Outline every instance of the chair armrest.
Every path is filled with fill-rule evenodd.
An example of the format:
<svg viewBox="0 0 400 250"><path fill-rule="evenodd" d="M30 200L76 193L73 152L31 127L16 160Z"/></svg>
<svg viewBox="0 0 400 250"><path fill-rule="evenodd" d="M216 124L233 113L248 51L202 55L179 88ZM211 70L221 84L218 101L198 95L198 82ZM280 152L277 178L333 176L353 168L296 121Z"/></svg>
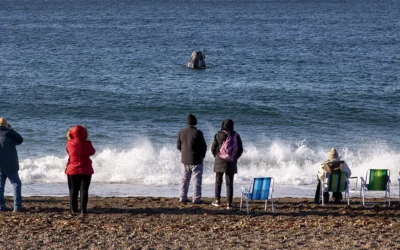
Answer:
<svg viewBox="0 0 400 250"><path fill-rule="evenodd" d="M242 196L246 197L247 200L250 196L251 195L250 192L249 188L242 187Z"/></svg>
<svg viewBox="0 0 400 250"><path fill-rule="evenodd" d="M349 177L348 180L352 179L356 179L356 188L358 185L358 180L363 177L352 176L354 177Z"/></svg>

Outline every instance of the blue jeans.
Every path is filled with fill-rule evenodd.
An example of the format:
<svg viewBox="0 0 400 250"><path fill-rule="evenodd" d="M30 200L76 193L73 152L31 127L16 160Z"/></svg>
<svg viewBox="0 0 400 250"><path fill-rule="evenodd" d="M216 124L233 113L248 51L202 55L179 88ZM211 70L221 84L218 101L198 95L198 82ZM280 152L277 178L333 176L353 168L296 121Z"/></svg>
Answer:
<svg viewBox="0 0 400 250"><path fill-rule="evenodd" d="M0 175L0 210L2 210L6 209L6 206L4 196L5 187L6 179L8 178L13 187L14 206L14 210L17 209L22 208L22 202L21 187L22 185L18 172L8 175Z"/></svg>

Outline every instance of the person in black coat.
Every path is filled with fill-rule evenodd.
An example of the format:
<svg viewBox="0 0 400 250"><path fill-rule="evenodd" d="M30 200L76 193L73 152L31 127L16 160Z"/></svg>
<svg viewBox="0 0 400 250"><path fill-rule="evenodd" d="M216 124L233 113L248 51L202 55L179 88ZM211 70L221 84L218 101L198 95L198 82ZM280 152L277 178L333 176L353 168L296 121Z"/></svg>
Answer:
<svg viewBox="0 0 400 250"><path fill-rule="evenodd" d="M214 165L214 172L216 173L215 190L215 196L216 200L211 204L214 206L220 206L221 204L220 200L221 196L221 188L223 181L223 175L225 174L226 187L227 191L227 209L233 209L232 199L233 201L233 188L234 176L237 172L237 161L241 156L243 152L243 148L242 141L240 136L234 129L234 121L229 119L222 122L221 131L219 131L215 134L213 143L211 149L212 154L215 158ZM223 144L228 137L228 135L235 136L236 140L233 140L236 142L237 150L233 161L224 160L220 156L220 149Z"/></svg>
<svg viewBox="0 0 400 250"><path fill-rule="evenodd" d="M189 186L191 178L193 177L193 198L192 202L195 204L200 204L202 195L201 191L203 170L203 159L205 158L207 147L203 134L196 126L197 120L195 116L190 113L187 119L187 127L181 129L178 134L177 143L177 148L181 153L181 161L182 165L181 172L182 176L181 185L180 202L188 202L187 195Z"/></svg>

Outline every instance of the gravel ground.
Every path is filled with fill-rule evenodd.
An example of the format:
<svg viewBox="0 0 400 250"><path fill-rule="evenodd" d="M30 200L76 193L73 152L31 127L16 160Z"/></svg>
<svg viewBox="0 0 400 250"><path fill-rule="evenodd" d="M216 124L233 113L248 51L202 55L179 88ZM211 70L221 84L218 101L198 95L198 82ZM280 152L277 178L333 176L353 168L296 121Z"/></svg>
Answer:
<svg viewBox="0 0 400 250"><path fill-rule="evenodd" d="M369 208L362 208L359 199L352 199L350 208L343 204L328 204L324 206L313 203L313 199L301 198L275 198L275 214L271 214L271 209L263 210L263 202L250 201L250 214L239 210L240 199L235 199L236 209L232 210L210 206L212 199L205 198L202 204L180 203L177 198L139 197L89 197L88 215L69 215L69 197L24 197L24 204L29 212L17 213L9 211L0 213L0 249L7 249L311 249L315 248L332 249L400 249L400 210L397 199L390 208L372 204ZM7 196L7 203L10 207L13 199Z"/></svg>

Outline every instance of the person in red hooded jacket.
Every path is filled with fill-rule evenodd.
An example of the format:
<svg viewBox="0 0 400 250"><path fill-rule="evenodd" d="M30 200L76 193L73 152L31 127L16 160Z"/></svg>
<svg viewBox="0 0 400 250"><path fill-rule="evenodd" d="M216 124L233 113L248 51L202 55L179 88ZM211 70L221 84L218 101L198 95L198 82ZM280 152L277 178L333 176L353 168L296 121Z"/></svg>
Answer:
<svg viewBox="0 0 400 250"><path fill-rule="evenodd" d="M88 139L88 133L86 128L80 125L78 125L71 128L67 133L68 142L67 143L66 149L69 155L67 166L65 172L67 174L70 197L70 210L72 214L78 213L78 196L80 191L81 209L81 213L83 214L87 213L88 193L92 175L94 171L92 167L92 163L90 156L95 155L95 150L92 144Z"/></svg>

